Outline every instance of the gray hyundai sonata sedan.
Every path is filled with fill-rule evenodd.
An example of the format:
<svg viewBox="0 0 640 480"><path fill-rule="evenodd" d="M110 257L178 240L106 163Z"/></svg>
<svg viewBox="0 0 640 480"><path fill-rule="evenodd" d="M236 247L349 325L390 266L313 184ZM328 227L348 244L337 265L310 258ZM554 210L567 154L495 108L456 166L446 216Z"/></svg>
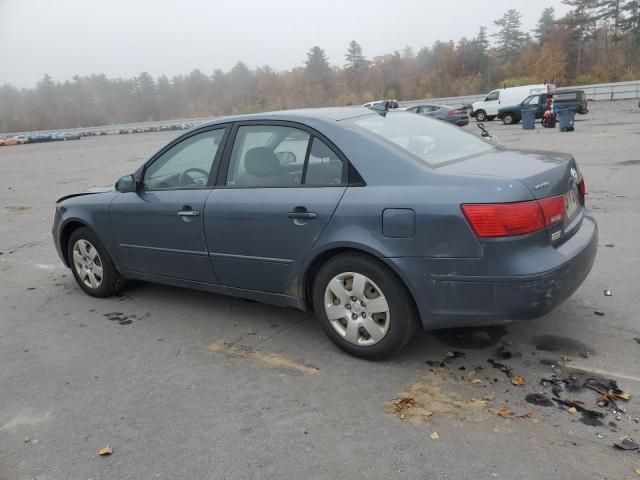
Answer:
<svg viewBox="0 0 640 480"><path fill-rule="evenodd" d="M572 155L502 148L448 124L406 112L349 107L278 112L223 118L193 129L172 141L131 174L119 179L114 188L92 190L58 199L52 233L60 257L85 292L98 298L113 295L131 278L231 295L314 312L330 339L347 352L364 358L380 358L397 352L409 342L420 326L427 329L493 324L540 317L567 299L581 284L591 269L597 250L597 224L585 205L585 182Z"/></svg>

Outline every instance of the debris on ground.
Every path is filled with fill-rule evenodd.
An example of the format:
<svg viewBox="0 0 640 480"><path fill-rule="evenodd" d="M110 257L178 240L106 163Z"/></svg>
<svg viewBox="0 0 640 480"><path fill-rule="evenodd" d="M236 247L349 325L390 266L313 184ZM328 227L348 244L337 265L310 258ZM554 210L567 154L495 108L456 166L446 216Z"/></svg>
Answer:
<svg viewBox="0 0 640 480"><path fill-rule="evenodd" d="M436 440L440 438L438 433L437 432L433 432L430 436L432 440L433 439Z"/></svg>
<svg viewBox="0 0 640 480"><path fill-rule="evenodd" d="M100 456L108 456L112 454L113 452L113 451L112 447L108 446L106 447L101 449L98 453Z"/></svg>
<svg viewBox="0 0 640 480"><path fill-rule="evenodd" d="M500 346L496 352L496 356L504 360L507 360L516 357L521 357L523 353L507 350L504 346Z"/></svg>
<svg viewBox="0 0 640 480"><path fill-rule="evenodd" d="M615 247L615 244L609 243L605 244L605 248L606 247L612 248Z"/></svg>
<svg viewBox="0 0 640 480"><path fill-rule="evenodd" d="M585 350L585 351L581 353L581 356L586 359L588 359L590 355L589 356L589 352Z"/></svg>
<svg viewBox="0 0 640 480"><path fill-rule="evenodd" d="M594 311L595 315L602 316L606 315L605 314L604 312L599 310L596 310Z"/></svg>
<svg viewBox="0 0 640 480"><path fill-rule="evenodd" d="M617 440L614 444L617 448L625 450L637 450L640 448L639 444L630 437L628 435Z"/></svg>
<svg viewBox="0 0 640 480"><path fill-rule="evenodd" d="M500 416L504 418L509 418L513 413L511 410L506 407L501 407L503 408L498 409L496 413Z"/></svg>
<svg viewBox="0 0 640 480"><path fill-rule="evenodd" d="M639 477L640 475L640 466L639 468L635 468L634 471Z"/></svg>
<svg viewBox="0 0 640 480"><path fill-rule="evenodd" d="M481 384L483 383L481 379L475 378L473 379L472 379L469 381L473 384Z"/></svg>
<svg viewBox="0 0 640 480"><path fill-rule="evenodd" d="M569 407L567 410L572 414L574 408L576 412L580 412L582 415L582 422L588 425L595 426L600 426L604 424L599 420L605 416L604 413L597 411L588 409L584 407L575 401L565 400L555 397L553 397L552 400L564 406Z"/></svg>
<svg viewBox="0 0 640 480"><path fill-rule="evenodd" d="M572 407L567 410L567 411L572 414L573 414L577 413L577 409L574 407Z"/></svg>
<svg viewBox="0 0 640 480"><path fill-rule="evenodd" d="M516 375L511 378L511 383L515 386L523 386L525 385L525 381L524 377L520 375Z"/></svg>
<svg viewBox="0 0 640 480"><path fill-rule="evenodd" d="M490 358L490 359L486 360L494 367L492 368L498 369L504 373L509 377L511 378L513 374L512 368L506 365L496 361L495 360Z"/></svg>
<svg viewBox="0 0 640 480"><path fill-rule="evenodd" d="M269 368L292 371L308 374L314 374L319 371L318 367L299 362L286 356L281 354L261 351L249 346L215 340L209 343L208 347L210 351L221 353L230 358L249 360L263 365Z"/></svg>
<svg viewBox="0 0 640 480"><path fill-rule="evenodd" d="M455 359L464 357L466 355L462 352L458 351L451 351L447 352L443 360L439 361L427 360L425 363L430 366L435 367L444 367L450 362Z"/></svg>
<svg viewBox="0 0 640 480"><path fill-rule="evenodd" d="M415 397L411 396L405 396L397 398L393 401L394 413L399 414L402 416L407 409L412 407L415 403Z"/></svg>
<svg viewBox="0 0 640 480"><path fill-rule="evenodd" d="M605 289L604 292L603 292L605 296L612 296L612 294L611 290L607 289Z"/></svg>
<svg viewBox="0 0 640 480"><path fill-rule="evenodd" d="M640 344L640 337L634 337L634 341L636 341L636 343Z"/></svg>
<svg viewBox="0 0 640 480"><path fill-rule="evenodd" d="M540 393L531 393L526 395L525 399L528 403L544 407L549 407L553 406L553 402L545 395Z"/></svg>
<svg viewBox="0 0 640 480"><path fill-rule="evenodd" d="M29 206L21 205L10 205L5 207L5 208L8 212L13 213L20 214L27 210L28 210L32 207Z"/></svg>

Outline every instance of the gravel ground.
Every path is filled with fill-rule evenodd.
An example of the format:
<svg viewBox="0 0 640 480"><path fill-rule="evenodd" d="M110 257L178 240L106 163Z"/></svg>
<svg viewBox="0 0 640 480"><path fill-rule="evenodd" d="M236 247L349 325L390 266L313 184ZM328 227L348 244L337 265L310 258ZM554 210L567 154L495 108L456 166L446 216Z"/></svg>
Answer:
<svg viewBox="0 0 640 480"><path fill-rule="evenodd" d="M563 393L565 398L585 401L584 407L607 413L597 422L561 408L526 403L526 394L543 393L551 397L551 387L539 385L540 378L595 375L615 379L627 393L640 394L639 362L640 358L640 247L640 110L635 102L591 103L591 113L577 118L575 132L565 133L541 128L531 131L490 121L486 126L506 146L567 151L575 155L586 178L589 205L599 220L601 244L594 269L582 287L564 305L542 319L495 328L424 332L399 356L387 362L366 362L346 356L332 345L309 314L216 295L142 283L131 285L120 296L100 301L83 294L55 253L50 232L55 199L64 194L110 183L130 171L176 134L169 132L87 138L77 141L0 148L0 313L0 479L220 479L327 478L531 479L548 478L612 479L636 478L633 468L640 468L640 453L614 449L613 442L626 434L640 440L640 399L619 402L627 408L623 415L596 407L596 393L585 389ZM512 368L512 379L488 361L494 359ZM113 455L101 458L97 452L110 445ZM461 352L457 358L446 358L447 352ZM512 385L518 375L526 384ZM477 134L474 123L464 128Z"/></svg>

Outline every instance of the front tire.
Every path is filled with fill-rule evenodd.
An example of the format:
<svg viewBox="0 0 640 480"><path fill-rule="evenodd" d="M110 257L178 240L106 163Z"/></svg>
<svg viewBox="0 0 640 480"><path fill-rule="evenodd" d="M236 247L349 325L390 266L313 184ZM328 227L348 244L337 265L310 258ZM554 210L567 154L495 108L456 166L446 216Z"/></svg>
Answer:
<svg viewBox="0 0 640 480"><path fill-rule="evenodd" d="M477 123L478 122L483 122L487 120L487 115L485 111L483 110L478 110L475 115Z"/></svg>
<svg viewBox="0 0 640 480"><path fill-rule="evenodd" d="M71 234L68 244L68 253L69 264L78 285L89 295L102 298L110 296L120 290L124 284L124 280L116 269L104 246L95 233L88 228L82 227L77 229Z"/></svg>
<svg viewBox="0 0 640 480"><path fill-rule="evenodd" d="M419 321L413 301L404 284L388 266L368 255L357 253L345 253L332 258L318 272L313 287L313 302L315 313L325 332L338 347L355 356L367 359L381 359L397 353L409 343L418 329Z"/></svg>

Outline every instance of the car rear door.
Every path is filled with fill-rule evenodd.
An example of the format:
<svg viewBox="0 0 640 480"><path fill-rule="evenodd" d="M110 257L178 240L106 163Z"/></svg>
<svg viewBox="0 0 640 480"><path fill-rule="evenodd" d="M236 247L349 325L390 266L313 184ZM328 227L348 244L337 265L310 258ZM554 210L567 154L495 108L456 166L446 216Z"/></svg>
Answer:
<svg viewBox="0 0 640 480"><path fill-rule="evenodd" d="M120 262L127 271L204 283L219 283L211 267L204 238L203 223L206 199L212 191L212 184L216 174L226 137L229 130L223 126L195 132L171 145L146 164L140 188L135 192L120 193L110 205L110 216L113 233L118 246Z"/></svg>
<svg viewBox="0 0 640 480"><path fill-rule="evenodd" d="M303 259L311 249L331 218L346 188L347 164L326 138L303 126L286 122L243 122L234 126L223 160L216 188L206 200L204 222L207 246L214 269L225 286L259 291L279 293L285 291Z"/></svg>

